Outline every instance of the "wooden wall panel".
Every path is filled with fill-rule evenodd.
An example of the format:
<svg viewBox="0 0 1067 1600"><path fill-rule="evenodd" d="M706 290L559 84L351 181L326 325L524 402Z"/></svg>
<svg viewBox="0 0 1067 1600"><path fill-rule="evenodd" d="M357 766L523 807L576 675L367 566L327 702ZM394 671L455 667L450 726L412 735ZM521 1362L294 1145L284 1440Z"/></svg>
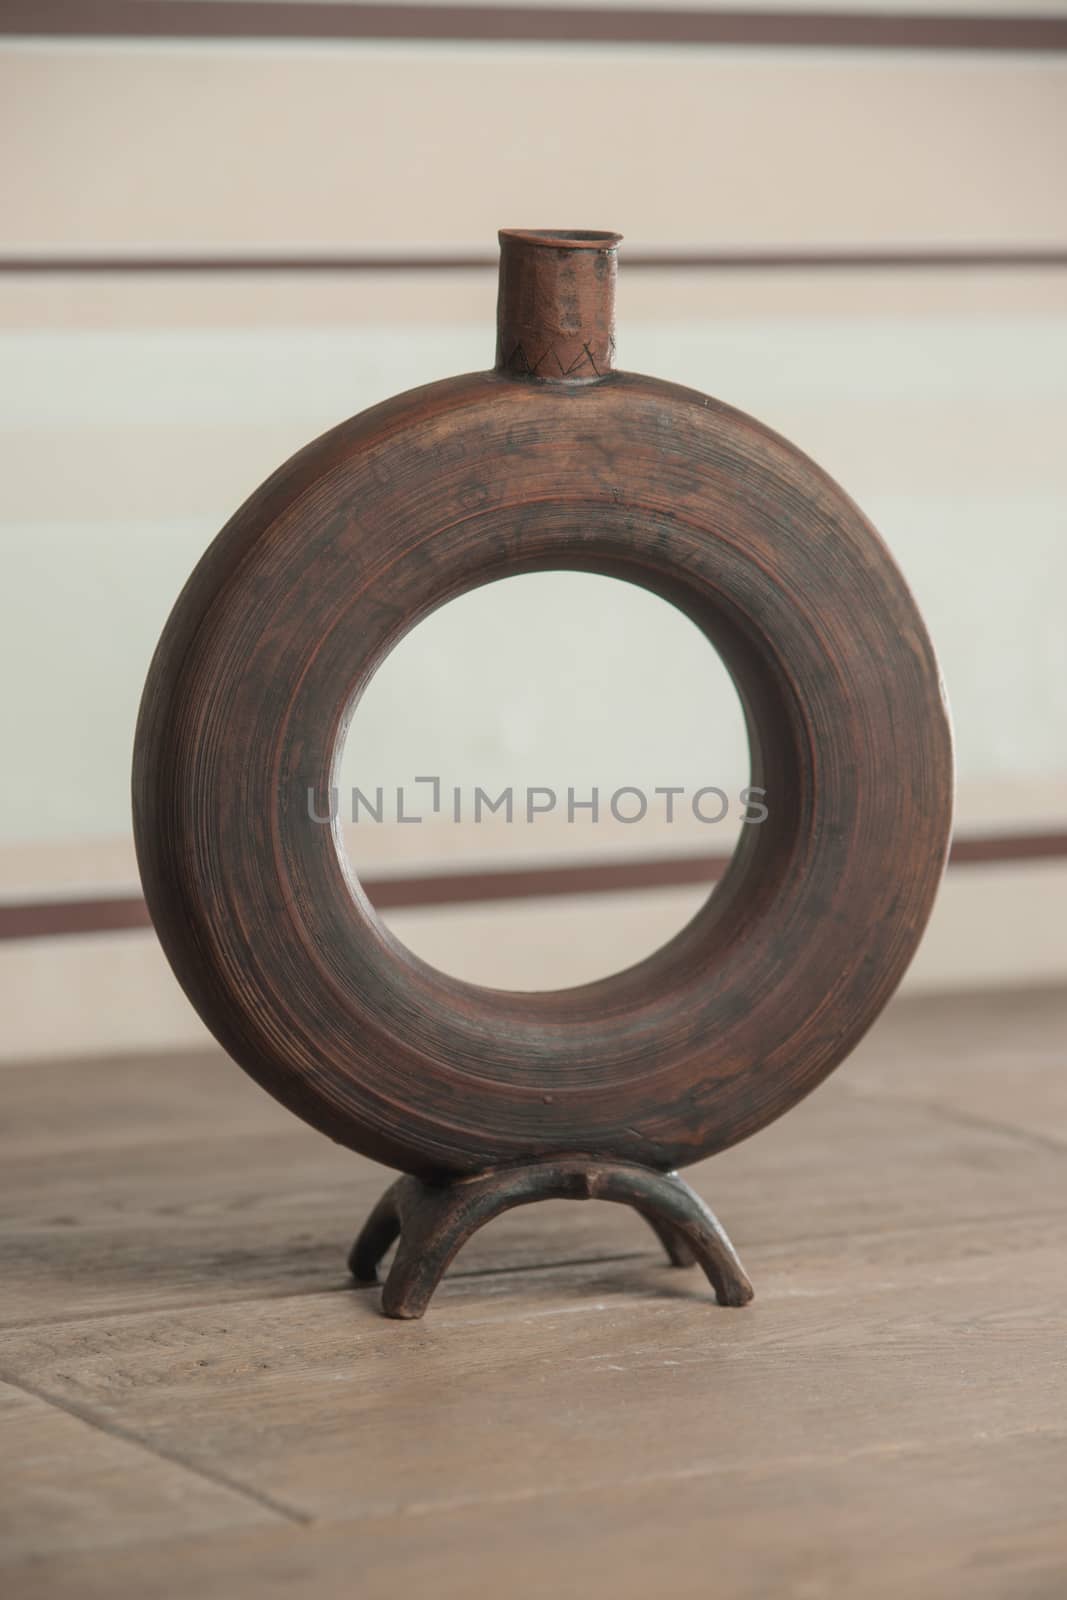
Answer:
<svg viewBox="0 0 1067 1600"><path fill-rule="evenodd" d="M490 361L495 274L438 267L450 258L492 260L496 227L517 222L618 226L645 267L622 273L621 362L722 395L792 436L835 473L881 526L926 609L945 667L959 735L964 827L1060 826L1067 759L1067 663L1062 630L1067 480L1061 433L1067 394L1067 215L1061 174L1067 124L1067 61L1062 54L515 44L62 41L0 42L0 132L16 154L0 211L0 358L8 379L0 401L1 630L14 666L0 716L0 741L14 754L0 812L0 894L61 893L75 881L110 892L129 877L127 781L132 722L151 646L182 579L221 522L276 461L335 420L403 387ZM416 745L469 781L589 781L627 755L608 715L591 738L569 683L546 683L544 713L560 730L552 747L518 739L506 706L486 711L477 661L492 640L467 626L395 658L368 699L362 734L384 781L405 775ZM201 1036L148 934L6 946L0 953L0 991L15 1054L157 1046ZM632 958L675 929L696 898L679 890L599 900L393 914L428 959L457 959L470 977L568 982ZM1055 909L1063 868L1048 866L957 873L910 982L930 985L1061 978L1067 956ZM736 703L724 683L702 684L669 616L638 625L622 605L609 620L663 670L629 706L628 731L661 760L688 751L693 766L664 779L691 782L732 749ZM209 262L237 255L307 263L342 254L364 264L348 272L158 272L165 260ZM136 256L149 271L45 274L4 269L33 256L57 263ZM764 269L650 268L654 255L761 256ZM830 0L818 9L930 14L920 0ZM563 590L514 613L515 638L569 604ZM590 634L580 677L590 691L612 648L609 631ZM552 853L552 845L508 838L497 856ZM990 0L943 0L956 16L995 9ZM802 268L802 255L853 261L854 270ZM1058 0L1034 0L1027 13L1063 16ZM423 866L461 846L425 843ZM417 270L369 270L383 260L423 263Z"/></svg>

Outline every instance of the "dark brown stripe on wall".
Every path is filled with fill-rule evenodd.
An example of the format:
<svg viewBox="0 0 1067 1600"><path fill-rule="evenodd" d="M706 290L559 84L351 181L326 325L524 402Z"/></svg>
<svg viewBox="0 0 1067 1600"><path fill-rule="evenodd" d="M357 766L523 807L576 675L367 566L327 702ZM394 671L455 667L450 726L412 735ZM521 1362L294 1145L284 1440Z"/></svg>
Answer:
<svg viewBox="0 0 1067 1600"><path fill-rule="evenodd" d="M741 9L709 11L619 7L589 8L479 5L357 4L251 0L84 0L8 0L0 15L0 33L32 36L332 40L406 39L411 40L572 43L695 44L757 47L995 51L1062 51L1067 49L1067 20L1050 16L895 13Z"/></svg>
<svg viewBox="0 0 1067 1600"><path fill-rule="evenodd" d="M499 260L489 253L443 252L434 254L346 255L251 254L247 255L19 255L0 258L0 274L54 275L73 274L249 274L477 271L496 272ZM626 273L636 270L754 271L806 271L1064 269L1067 265L1067 251L1054 249L952 249L871 250L847 249L833 251L729 250L677 253L628 251L625 259Z"/></svg>
<svg viewBox="0 0 1067 1600"><path fill-rule="evenodd" d="M542 867L492 869L365 881L363 887L378 911L536 898L627 892L714 883L724 874L729 855L700 855ZM151 926L146 907L140 896L27 902L0 905L0 940L30 939L136 930ZM952 867L1067 859L1067 832L963 837L954 841L949 859Z"/></svg>
<svg viewBox="0 0 1067 1600"><path fill-rule="evenodd" d="M0 905L0 941L86 935L126 931L150 927L151 923L144 900L139 895L125 897L25 902Z"/></svg>

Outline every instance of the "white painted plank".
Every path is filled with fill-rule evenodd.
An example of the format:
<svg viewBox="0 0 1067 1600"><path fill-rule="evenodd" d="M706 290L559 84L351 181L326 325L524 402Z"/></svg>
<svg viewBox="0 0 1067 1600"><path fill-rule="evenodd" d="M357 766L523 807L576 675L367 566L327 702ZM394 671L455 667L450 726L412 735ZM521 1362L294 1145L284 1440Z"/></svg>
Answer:
<svg viewBox="0 0 1067 1600"><path fill-rule="evenodd" d="M279 460L338 418L400 387L487 361L483 328L460 328L58 333L3 336L0 351L9 379L0 408L0 445L5 459L0 542L8 580L0 596L0 624L17 688L0 710L0 734L19 766L0 797L0 839L120 835L128 825L128 761L139 690L157 634L188 571L226 516ZM916 590L942 658L956 721L961 775L975 781L1010 775L1039 784L1067 771L1067 658L1058 599L1067 587L1067 461L1059 439L1067 392L1067 318L872 318L637 324L624 335L628 363L720 393L795 439L838 477L878 524ZM567 575L522 579L507 605L491 594L470 599L466 615L442 613L395 655L363 706L358 726L371 782L389 784L425 768L461 783L632 783L636 749L662 782L711 782L740 768L737 703L710 655L669 610L609 585L591 611ZM538 650L546 613L563 608L567 672L540 674L535 701L523 687L524 653ZM488 695L482 665L492 656L499 697Z"/></svg>

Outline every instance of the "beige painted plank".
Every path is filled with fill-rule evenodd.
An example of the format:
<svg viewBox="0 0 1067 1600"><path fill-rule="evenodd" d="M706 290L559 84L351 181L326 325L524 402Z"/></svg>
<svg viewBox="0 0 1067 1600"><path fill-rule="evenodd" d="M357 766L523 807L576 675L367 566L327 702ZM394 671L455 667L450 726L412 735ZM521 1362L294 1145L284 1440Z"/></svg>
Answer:
<svg viewBox="0 0 1067 1600"><path fill-rule="evenodd" d="M1062 1488L1064 1435L1051 1430L934 1448L858 1449L827 1465L805 1456L773 1470L733 1471L726 1453L704 1471L682 1469L659 1480L604 1484L598 1477L562 1495L450 1507L438 1514L404 1512L367 1521L233 1535L112 1552L87 1564L61 1555L19 1574L21 1600L113 1600L129 1594L140 1600L249 1600L308 1592L327 1600L349 1600L356 1572L363 1600L393 1600L402 1593L431 1593L443 1600L500 1594L538 1600L579 1593L591 1600L643 1600L658 1592L677 1600L706 1600L709 1592L736 1600L856 1600L897 1600L905 1592L931 1600L1060 1600L1067 1577Z"/></svg>
<svg viewBox="0 0 1067 1600"><path fill-rule="evenodd" d="M699 911L707 891L699 885L685 888L460 906L437 910L397 910L382 919L419 957L461 979L506 988L550 988L599 979L645 958L671 938ZM951 870L942 885L926 934L902 985L905 995L1045 983L1067 989L1067 926L1062 915L1067 896L1067 861L1056 860Z"/></svg>
<svg viewBox="0 0 1067 1600"><path fill-rule="evenodd" d="M10 250L159 249L486 245L504 221L616 226L636 241L661 245L1063 244L1067 231L1058 158L1067 117L1066 68L1056 58L717 50L371 44L334 47L121 44L8 44L0 56L0 92L7 135L23 154L3 214L2 246ZM546 97L568 109L563 121L545 118Z"/></svg>
<svg viewBox="0 0 1067 1600"><path fill-rule="evenodd" d="M0 1070L62 1054L86 1061L118 1050L141 1055L208 1045L209 1036L177 984L151 930L142 932L0 943L0 1001L6 1024L0 1043ZM662 944L680 928L701 902L701 889L683 889L558 898L391 912L386 920L395 933L425 959L471 981L522 987L562 986L623 968ZM1067 862L1035 862L1030 864L952 869L942 887L928 931L903 984L902 994L995 990L1039 982L1067 988L1067 933L1062 912L1067 889Z"/></svg>
<svg viewBox="0 0 1067 1600"><path fill-rule="evenodd" d="M10 1596L22 1595L22 1578L3 1571L57 1555L76 1556L79 1571L88 1553L173 1538L194 1539L222 1530L270 1527L286 1519L279 1513L236 1489L95 1425L11 1384L0 1381L0 1427L4 1443L0 1456L0 1581Z"/></svg>
<svg viewBox="0 0 1067 1600"><path fill-rule="evenodd" d="M77 1055L93 1058L113 1053L209 1046L210 1036L175 979L152 930L97 936L77 936L54 941L7 941L0 943L0 1002L7 1014L0 1058L10 1061Z"/></svg>

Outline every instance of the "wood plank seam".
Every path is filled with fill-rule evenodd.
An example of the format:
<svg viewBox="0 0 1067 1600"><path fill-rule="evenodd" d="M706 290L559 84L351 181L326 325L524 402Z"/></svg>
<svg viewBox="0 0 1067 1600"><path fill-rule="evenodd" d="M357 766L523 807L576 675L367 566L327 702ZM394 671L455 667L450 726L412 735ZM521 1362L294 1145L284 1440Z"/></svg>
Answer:
<svg viewBox="0 0 1067 1600"><path fill-rule="evenodd" d="M167 254L11 254L0 257L0 275L263 274L422 272L488 272L496 268L491 255L472 252L325 254L297 253ZM671 271L740 272L935 270L1061 270L1067 267L1067 250L1018 247L995 249L885 249L791 250L787 248L643 253L638 250L627 256L627 271Z"/></svg>
<svg viewBox="0 0 1067 1600"><path fill-rule="evenodd" d="M269 0L216 0L208 6L200 0L113 0L88 6L84 0L9 0L0 23L0 34L45 37L355 40L628 44L688 44L772 48L1013 52L1059 52L1067 49L1067 26L1056 16L1004 14L882 14L871 11L780 11L753 6L728 10L610 7L323 3L319 0Z"/></svg>
<svg viewBox="0 0 1067 1600"><path fill-rule="evenodd" d="M71 1315L54 1315L6 1323L0 1331L0 1352L9 1337L53 1328L69 1330L78 1326L174 1313L191 1314L216 1311L224 1307L236 1310L261 1303L293 1301L342 1295L375 1296L381 1286L336 1282L325 1282L301 1288L293 1286L212 1300L155 1301L150 1311L140 1312L129 1309L81 1310ZM595 1255L464 1268L458 1263L449 1268L444 1283L461 1286L487 1279L517 1279L636 1263L655 1263L661 1259L654 1247L645 1250L611 1251ZM805 1238L816 1244L851 1243L925 1236L928 1226L912 1223L874 1227L832 1229L816 1223L805 1230ZM1011 1224L1050 1221L1062 1217L1064 1207L1038 1208L1027 1206L1020 1210L999 1210L965 1218L965 1226L993 1229ZM795 1246L795 1238L752 1234L744 1237L748 1252ZM976 1124L980 1131L1013 1132L991 1124ZM0 1381L25 1388L21 1381L5 1375L0 1367ZM26 1388L26 1392L60 1405L53 1396Z"/></svg>
<svg viewBox="0 0 1067 1600"><path fill-rule="evenodd" d="M316 1520L312 1515L282 1502L269 1494L239 1481L222 1472L191 1460L178 1451L150 1440L110 1418L103 1418L91 1408L55 1394L32 1383L0 1366L0 1382L46 1404L115 1439L138 1448L189 1473L252 1502L287 1522L306 1525Z"/></svg>
<svg viewBox="0 0 1067 1600"><path fill-rule="evenodd" d="M505 1490L431 1501L411 1501L401 1507L405 1515L453 1514L463 1509L540 1501L561 1496L613 1494L671 1484L733 1476L737 1469L731 1460L711 1457L687 1466L631 1476L588 1480L578 1484L555 1485L544 1483L535 1489ZM836 1456L838 1464L885 1458L937 1458L943 1445L915 1439L860 1445ZM1008 1439L1040 1436L1067 1441L1067 1430L1052 1424L1038 1429L1024 1427L969 1441L975 1450L1001 1448ZM824 1459L815 1453L796 1453L777 1458L774 1465L775 1472L803 1471L817 1465ZM368 1507L352 1518L353 1522L393 1516L393 1511Z"/></svg>
<svg viewBox="0 0 1067 1600"><path fill-rule="evenodd" d="M1067 1155L1067 1144L1053 1136L1040 1134L1035 1130L1004 1122L937 1101L922 1099L909 1094L900 1094L845 1083L845 1089L857 1100L875 1101L908 1106L914 1110L929 1113L953 1125L974 1131L991 1132L1012 1137L1030 1148L1053 1152L1061 1156Z"/></svg>
<svg viewBox="0 0 1067 1600"><path fill-rule="evenodd" d="M561 1257L541 1262L522 1261L465 1268L458 1262L449 1268L446 1281L472 1280L594 1268L638 1262L653 1262L661 1259L654 1246L644 1250L612 1251L579 1257ZM377 1294L381 1285L325 1281L303 1287L290 1286L258 1290L254 1293L227 1297L224 1301L181 1299L168 1306L165 1301L154 1306L153 1311L211 1311L223 1305L237 1307L264 1301L286 1301L320 1296ZM71 1328L81 1323L100 1322L137 1313L106 1309L98 1311L82 1310L69 1316L59 1315L8 1322L0 1329L0 1352L6 1338L12 1334L53 1327ZM11 1233L0 1232L0 1240L19 1236L13 1229ZM992 1217L983 1221L997 1222L1011 1219ZM1028 1217L1036 1214L1028 1210L1021 1215ZM6 1381L0 1369L0 1382ZM343 1249L337 1258L343 1260ZM824 1237L819 1232L811 1237Z"/></svg>

